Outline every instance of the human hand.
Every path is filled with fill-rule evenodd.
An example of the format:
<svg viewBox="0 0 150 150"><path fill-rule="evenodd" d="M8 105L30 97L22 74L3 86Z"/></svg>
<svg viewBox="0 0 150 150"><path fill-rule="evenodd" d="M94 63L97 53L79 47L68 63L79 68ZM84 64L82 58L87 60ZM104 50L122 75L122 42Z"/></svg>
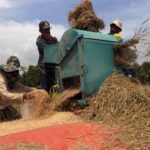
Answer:
<svg viewBox="0 0 150 150"><path fill-rule="evenodd" d="M25 93L30 92L37 89L35 88L29 87L31 88L26 88L24 92L27 92Z"/></svg>
<svg viewBox="0 0 150 150"><path fill-rule="evenodd" d="M28 92L25 92L23 95L23 101L28 99Z"/></svg>
<svg viewBox="0 0 150 150"><path fill-rule="evenodd" d="M34 96L35 98L33 91L34 93L34 90L30 92L25 92L23 96L23 101L28 100L34 99Z"/></svg>

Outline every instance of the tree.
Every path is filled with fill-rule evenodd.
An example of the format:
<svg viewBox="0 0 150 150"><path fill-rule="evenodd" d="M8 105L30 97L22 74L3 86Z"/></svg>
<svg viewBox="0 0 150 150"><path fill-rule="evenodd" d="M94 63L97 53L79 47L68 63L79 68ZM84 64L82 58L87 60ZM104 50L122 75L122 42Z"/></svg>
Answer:
<svg viewBox="0 0 150 150"><path fill-rule="evenodd" d="M142 83L146 84L150 84L150 62L145 62L139 67L138 74L138 78Z"/></svg>
<svg viewBox="0 0 150 150"><path fill-rule="evenodd" d="M20 77L20 81L25 85L32 87L38 87L40 83L39 78L39 70L38 66L34 66L30 65L27 72L24 72Z"/></svg>

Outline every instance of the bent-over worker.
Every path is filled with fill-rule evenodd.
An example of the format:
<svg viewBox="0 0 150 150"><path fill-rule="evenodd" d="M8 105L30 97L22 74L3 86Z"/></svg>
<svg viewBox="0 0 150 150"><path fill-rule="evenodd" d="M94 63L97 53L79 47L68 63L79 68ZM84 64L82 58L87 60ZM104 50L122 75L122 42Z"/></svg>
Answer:
<svg viewBox="0 0 150 150"><path fill-rule="evenodd" d="M12 103L16 102L18 103L22 103L23 99L26 97L26 93L31 91L35 89L36 88L33 88L27 87L21 84L18 80L19 75L19 71L22 70L22 72L25 68L20 66L20 62L18 58L15 56L10 56L8 59L6 64L0 66L0 122L5 121L7 121L21 118L21 114L12 106ZM16 91L19 90L18 92Z"/></svg>

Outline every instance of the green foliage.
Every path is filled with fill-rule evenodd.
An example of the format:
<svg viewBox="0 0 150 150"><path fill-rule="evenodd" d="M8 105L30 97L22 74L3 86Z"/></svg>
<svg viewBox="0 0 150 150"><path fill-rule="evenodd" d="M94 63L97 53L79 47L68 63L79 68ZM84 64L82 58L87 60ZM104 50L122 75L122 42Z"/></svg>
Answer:
<svg viewBox="0 0 150 150"><path fill-rule="evenodd" d="M145 62L139 67L138 72L138 79L144 84L150 84L150 62Z"/></svg>
<svg viewBox="0 0 150 150"><path fill-rule="evenodd" d="M23 84L28 86L31 87L38 87L39 85L39 70L38 66L34 66L30 65L27 72L25 72L21 75L20 80Z"/></svg>

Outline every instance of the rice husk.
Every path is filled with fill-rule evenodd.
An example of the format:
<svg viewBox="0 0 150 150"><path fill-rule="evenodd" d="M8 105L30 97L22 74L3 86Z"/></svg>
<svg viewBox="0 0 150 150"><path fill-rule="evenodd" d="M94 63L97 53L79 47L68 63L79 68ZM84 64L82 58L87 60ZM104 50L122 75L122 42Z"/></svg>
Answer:
<svg viewBox="0 0 150 150"><path fill-rule="evenodd" d="M61 93L58 94L56 98L51 101L50 106L50 110L59 111L63 111L64 110L63 107L64 103L67 103L67 101L71 100L69 99L80 93L80 90L78 89L67 89Z"/></svg>
<svg viewBox="0 0 150 150"><path fill-rule="evenodd" d="M46 114L47 110L48 110L48 106L49 104L52 100L48 94L45 90L37 89L32 91L28 93L27 94L27 98L26 98L21 106L21 110L22 118L26 118L33 117L37 118L45 114Z"/></svg>
<svg viewBox="0 0 150 150"><path fill-rule="evenodd" d="M85 110L81 111L80 110L80 114L84 119L89 120L102 121L108 124L110 124L116 126L120 129L119 130L115 135L114 133L114 138L119 139L122 143L126 144L129 149L146 149L150 148L150 126L149 128L150 122L150 86L144 86L136 82L132 82L131 79L121 74L114 73L114 74L109 77L104 83L97 94L93 96L89 100L89 105Z"/></svg>
<svg viewBox="0 0 150 150"><path fill-rule="evenodd" d="M80 143L71 148L68 149L71 150L99 150L97 148L93 148L92 146L92 148L88 146L89 145L82 143Z"/></svg>
<svg viewBox="0 0 150 150"><path fill-rule="evenodd" d="M48 150L47 146L40 144L33 144L25 142L26 143L20 142L18 143L14 143L2 145L0 145L0 149L2 150L11 149L15 147L16 147L17 150Z"/></svg>
<svg viewBox="0 0 150 150"><path fill-rule="evenodd" d="M70 123L83 122L81 118L78 116L70 112L54 112L54 113L48 116L48 115L44 117L40 118L34 118L22 119L9 122L6 122L0 123L0 136L2 136L10 134L19 132L24 131L35 129L43 127L56 125Z"/></svg>

